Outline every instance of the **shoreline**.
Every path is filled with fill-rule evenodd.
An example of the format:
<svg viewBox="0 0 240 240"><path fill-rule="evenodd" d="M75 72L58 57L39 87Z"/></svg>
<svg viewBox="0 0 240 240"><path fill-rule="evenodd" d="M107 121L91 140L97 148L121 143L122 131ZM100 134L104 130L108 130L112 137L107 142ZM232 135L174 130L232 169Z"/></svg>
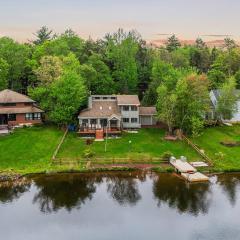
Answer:
<svg viewBox="0 0 240 240"><path fill-rule="evenodd" d="M90 173L107 172L115 172L119 171L120 172L147 171L159 173L175 173L174 169L170 166L166 167L167 166L161 167L163 166L155 167L142 167L140 168L136 166L130 166L127 164L128 166L108 166L88 168L73 168L65 167L67 166L57 169L44 169L36 171L25 171L21 173L21 171L13 171L15 170L7 171L9 170L4 171L4 170L0 171L0 183L13 181L12 182L18 181L25 177L30 177L33 175L46 174L44 175L57 174L70 174L83 173L87 173L92 174ZM199 172L204 173L208 175L230 174L233 173L240 173L240 169L231 169L233 170L225 169L216 169L212 168L214 169L204 169L206 170L199 169Z"/></svg>

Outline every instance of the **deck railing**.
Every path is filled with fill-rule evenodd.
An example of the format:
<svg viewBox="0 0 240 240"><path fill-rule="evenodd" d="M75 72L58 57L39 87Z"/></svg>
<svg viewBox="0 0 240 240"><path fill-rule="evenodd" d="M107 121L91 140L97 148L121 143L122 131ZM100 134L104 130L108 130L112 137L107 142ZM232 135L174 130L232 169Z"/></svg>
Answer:
<svg viewBox="0 0 240 240"><path fill-rule="evenodd" d="M94 132L95 134L96 130L103 130L105 132L117 131L121 131L121 129L122 128L113 126L109 127L104 127L100 128L92 127L84 127L80 126L79 131L80 132Z"/></svg>

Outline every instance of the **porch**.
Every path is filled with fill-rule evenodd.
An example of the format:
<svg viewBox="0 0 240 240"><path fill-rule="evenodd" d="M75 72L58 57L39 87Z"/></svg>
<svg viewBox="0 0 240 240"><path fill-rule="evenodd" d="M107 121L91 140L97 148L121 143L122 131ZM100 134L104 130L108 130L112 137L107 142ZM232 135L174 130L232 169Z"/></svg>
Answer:
<svg viewBox="0 0 240 240"><path fill-rule="evenodd" d="M121 133L121 119L120 119L114 117L107 119L108 118L96 119L79 119L79 129L78 133L81 135L86 136L93 136L95 137L97 132L102 132L102 135L105 136L108 134L109 135L116 135Z"/></svg>

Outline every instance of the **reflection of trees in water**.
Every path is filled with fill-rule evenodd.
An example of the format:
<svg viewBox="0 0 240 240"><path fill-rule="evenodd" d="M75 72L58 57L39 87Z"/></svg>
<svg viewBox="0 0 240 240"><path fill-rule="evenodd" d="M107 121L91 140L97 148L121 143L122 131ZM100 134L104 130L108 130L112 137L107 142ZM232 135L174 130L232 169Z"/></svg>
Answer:
<svg viewBox="0 0 240 240"><path fill-rule="evenodd" d="M14 182L14 183L6 185L0 187L0 202L4 203L11 202L21 197L25 192L29 190L30 186L30 183L20 183Z"/></svg>
<svg viewBox="0 0 240 240"><path fill-rule="evenodd" d="M58 211L60 209L64 208L70 212L73 208L80 208L82 204L84 204L87 199L91 200L93 195L96 190L94 183L96 178L89 176L85 175L71 174L64 174L62 175L56 175L48 177L45 176L37 178L34 181L36 186L38 190L34 197L33 202L39 204L40 210L45 213L49 213Z"/></svg>
<svg viewBox="0 0 240 240"><path fill-rule="evenodd" d="M146 176L145 173L124 173L120 174L110 175L106 178L107 184L107 190L110 194L113 199L117 201L120 205L124 205L128 204L131 205L135 205L141 198L138 187L138 180L143 181L144 181Z"/></svg>
<svg viewBox="0 0 240 240"><path fill-rule="evenodd" d="M218 178L217 183L222 186L222 187L224 191L227 195L229 199L229 200L233 207L236 203L237 197L237 189L240 185L240 174L238 173L233 173L231 174L224 174L218 175Z"/></svg>
<svg viewBox="0 0 240 240"><path fill-rule="evenodd" d="M183 180L177 177L172 174L162 174L158 176L157 175L153 183L153 192L155 197L158 201L159 206L162 203L167 203L169 207L177 209L180 213L186 212L190 213L194 215L198 215L200 213L207 213L210 206L210 201L209 197L210 191L209 183L200 183L188 184Z"/></svg>

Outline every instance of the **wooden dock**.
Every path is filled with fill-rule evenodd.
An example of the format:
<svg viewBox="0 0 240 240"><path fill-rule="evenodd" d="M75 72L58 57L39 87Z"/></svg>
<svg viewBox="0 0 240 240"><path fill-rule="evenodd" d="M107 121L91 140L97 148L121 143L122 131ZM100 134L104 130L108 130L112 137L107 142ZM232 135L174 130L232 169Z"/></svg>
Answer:
<svg viewBox="0 0 240 240"><path fill-rule="evenodd" d="M185 160L172 158L170 161L170 163L175 169L178 173L180 173L183 178L190 182L196 182L209 181L209 177L199 172L197 172L197 169L193 167L190 163L186 162Z"/></svg>
<svg viewBox="0 0 240 240"><path fill-rule="evenodd" d="M205 175L199 172L197 172L192 174L186 173L181 173L181 176L187 180L187 181L192 182L198 182L209 181L209 177L208 177Z"/></svg>

